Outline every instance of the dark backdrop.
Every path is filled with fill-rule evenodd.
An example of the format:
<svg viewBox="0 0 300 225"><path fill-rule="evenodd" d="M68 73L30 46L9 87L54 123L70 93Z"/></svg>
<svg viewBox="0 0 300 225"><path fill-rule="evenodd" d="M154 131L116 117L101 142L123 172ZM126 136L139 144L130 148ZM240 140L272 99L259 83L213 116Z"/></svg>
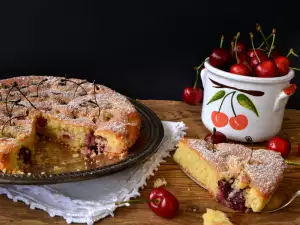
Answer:
<svg viewBox="0 0 300 225"><path fill-rule="evenodd" d="M192 68L206 57L214 47L218 47L221 31L227 38L225 44L229 45L229 40L240 30L243 39L248 40L248 31L255 31L255 23L260 22L267 34L274 26L277 30L277 47L285 53L292 47L300 53L300 43L299 8L291 1L221 1L217 0L209 1L167 0L156 1L112 1L77 1L46 1L42 0L30 1L0 1L0 76L4 78L19 75L38 74L61 75L66 74L70 77L80 77L90 79L109 86L118 91L134 98L147 99L168 99L181 100L182 90L187 85L192 85L195 73ZM289 100L288 108L299 108L300 91ZM299 72L293 80L300 86ZM300 67L300 60L292 60L295 67Z"/></svg>

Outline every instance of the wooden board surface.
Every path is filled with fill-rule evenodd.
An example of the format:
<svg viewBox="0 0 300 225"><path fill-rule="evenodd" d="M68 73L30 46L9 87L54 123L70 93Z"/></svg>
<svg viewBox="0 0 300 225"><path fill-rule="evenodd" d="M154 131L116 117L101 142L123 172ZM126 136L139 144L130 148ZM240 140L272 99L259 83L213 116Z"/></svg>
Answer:
<svg viewBox="0 0 300 225"><path fill-rule="evenodd" d="M163 163L153 177L148 182L147 186L140 192L143 197L152 189L154 179L164 177L168 183L167 189L176 195L180 203L180 210L178 216L170 220L163 219L157 216L144 204L134 204L129 207L119 208L115 211L115 216L106 218L96 224L106 225L115 224L130 225L153 224L163 225L174 224L203 224L202 216L207 207L221 210L227 213L230 219L237 225L272 225L281 225L286 224L293 225L300 224L300 198L296 199L291 205L282 211L270 214L245 213L235 213L231 210L224 207L212 200L205 190L197 185L185 175L173 161L170 157L165 164ZM202 106L190 106L181 102L156 100L143 100L142 102L153 110L162 120L175 121L184 121L189 128L186 136L203 138L207 133L207 129L202 125L200 113ZM16 203L4 196L0 196L0 224L44 225L45 224L66 224L65 220L59 217L50 217L46 212L38 210L30 210L28 206L21 202ZM297 153L297 144L300 143L300 111L294 110L286 110L283 125L283 131L288 134L292 142L292 151L288 159L295 161L300 162L300 157ZM300 166L290 166L287 170L283 181L278 192L279 200L283 202L283 197L287 198L299 189L300 191ZM256 146L263 146L263 143Z"/></svg>

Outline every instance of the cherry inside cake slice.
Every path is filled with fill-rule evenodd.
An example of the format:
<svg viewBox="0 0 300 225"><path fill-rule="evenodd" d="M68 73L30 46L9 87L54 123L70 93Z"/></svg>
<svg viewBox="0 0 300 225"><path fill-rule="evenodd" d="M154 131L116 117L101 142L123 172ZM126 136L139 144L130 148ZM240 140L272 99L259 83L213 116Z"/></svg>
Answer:
<svg viewBox="0 0 300 225"><path fill-rule="evenodd" d="M284 170L287 166L284 160L279 153L263 149L256 150L252 150L240 144L221 143L214 146L214 151L206 141L198 139L181 139L174 155L174 160L188 173L206 188L216 201L232 209L239 211L251 211L258 212L262 210L269 201L276 190L279 184L282 179Z"/></svg>

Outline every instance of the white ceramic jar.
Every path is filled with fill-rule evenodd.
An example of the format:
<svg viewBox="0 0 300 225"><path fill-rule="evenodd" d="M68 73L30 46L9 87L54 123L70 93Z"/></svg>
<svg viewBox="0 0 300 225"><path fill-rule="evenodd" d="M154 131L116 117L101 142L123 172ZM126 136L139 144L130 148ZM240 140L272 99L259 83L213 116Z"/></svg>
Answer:
<svg viewBox="0 0 300 225"><path fill-rule="evenodd" d="M204 95L202 109L202 121L206 128L212 132L214 127L219 131L225 134L228 139L242 142L246 142L245 136L250 136L253 142L265 141L274 136L281 130L285 107L289 97L296 91L296 85L289 84L294 75L294 71L290 70L288 74L284 76L271 78L262 78L238 75L223 71L210 65L208 60L204 63L205 68L201 72L201 77L204 90Z"/></svg>

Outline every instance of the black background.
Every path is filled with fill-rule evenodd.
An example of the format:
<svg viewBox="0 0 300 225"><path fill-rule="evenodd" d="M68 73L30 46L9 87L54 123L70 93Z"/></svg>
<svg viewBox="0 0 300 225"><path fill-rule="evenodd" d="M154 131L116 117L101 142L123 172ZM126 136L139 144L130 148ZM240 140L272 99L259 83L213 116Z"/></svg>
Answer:
<svg viewBox="0 0 300 225"><path fill-rule="evenodd" d="M97 81L133 98L146 99L166 99L181 100L182 92L185 86L193 84L195 74L193 67L206 58L212 49L219 46L221 32L225 33L225 44L229 46L230 40L240 30L243 39L248 43L250 31L255 32L255 22L261 23L266 34L270 33L274 26L277 30L276 45L284 54L292 47L300 53L300 41L299 8L291 1L191 1L170 0L160 1L83 1L58 1L28 0L26 1L0 1L0 78L22 75L37 74L62 75L67 74L68 77L79 77ZM300 90L289 100L288 108L299 108ZM300 86L300 71L292 81ZM293 67L300 67L300 59L293 59ZM254 32L258 45L260 38L259 34Z"/></svg>

